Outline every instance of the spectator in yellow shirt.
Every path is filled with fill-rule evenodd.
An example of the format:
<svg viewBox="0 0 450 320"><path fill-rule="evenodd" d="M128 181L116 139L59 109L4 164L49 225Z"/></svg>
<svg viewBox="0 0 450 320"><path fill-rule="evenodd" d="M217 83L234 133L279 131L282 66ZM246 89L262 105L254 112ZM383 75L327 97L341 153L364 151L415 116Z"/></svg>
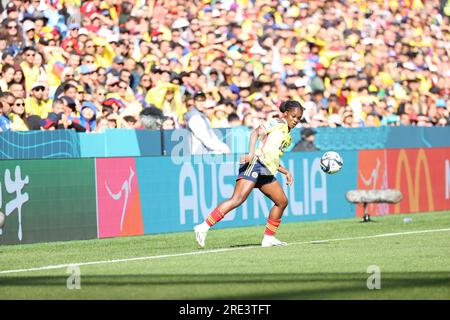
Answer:
<svg viewBox="0 0 450 320"><path fill-rule="evenodd" d="M11 130L14 131L29 131L28 127L26 124L26 120L25 107L24 100L19 98L15 100L10 113L9 117L11 121Z"/></svg>
<svg viewBox="0 0 450 320"><path fill-rule="evenodd" d="M25 47L23 50L23 60L20 65L25 76L25 88L28 93L31 89L31 88L38 80L40 73L39 66L35 64L36 49L32 47Z"/></svg>
<svg viewBox="0 0 450 320"><path fill-rule="evenodd" d="M39 115L42 119L47 118L49 112L51 112L51 100L45 100L44 92L46 88L46 84L40 82L36 82L31 88L31 92L30 96L26 99L25 104L25 110L28 115Z"/></svg>

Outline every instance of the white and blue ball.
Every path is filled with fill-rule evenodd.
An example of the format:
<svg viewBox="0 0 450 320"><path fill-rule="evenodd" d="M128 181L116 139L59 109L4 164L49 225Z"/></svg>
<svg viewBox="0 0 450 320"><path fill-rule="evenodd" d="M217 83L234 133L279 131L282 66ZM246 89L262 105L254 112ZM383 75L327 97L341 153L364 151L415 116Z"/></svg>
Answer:
<svg viewBox="0 0 450 320"><path fill-rule="evenodd" d="M343 163L344 165L343 159L340 154L334 151L328 151L323 154L321 158L320 163L321 168L325 173L330 174L334 174L338 172L342 169Z"/></svg>

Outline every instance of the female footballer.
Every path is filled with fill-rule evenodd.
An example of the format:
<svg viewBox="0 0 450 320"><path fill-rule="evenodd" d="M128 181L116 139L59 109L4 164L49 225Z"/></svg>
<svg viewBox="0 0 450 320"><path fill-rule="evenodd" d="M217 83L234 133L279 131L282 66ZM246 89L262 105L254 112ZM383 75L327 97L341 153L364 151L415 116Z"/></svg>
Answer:
<svg viewBox="0 0 450 320"><path fill-rule="evenodd" d="M273 119L255 129L250 136L250 148L249 153L240 159L241 164L239 170L239 174L236 181L234 192L231 198L223 202L211 212L204 222L194 227L197 242L201 247L205 247L205 240L208 230L217 223L229 212L239 206L246 200L253 188L258 188L265 195L272 200L274 204L270 211L265 230L265 234L261 244L263 247L280 246L286 245L286 243L279 240L274 236L277 229L280 224L283 213L288 204L287 198L280 184L274 176L278 170L286 176L288 186L294 182L291 173L285 168L280 165L280 158L291 142L290 130L300 123L303 113L303 106L297 101L289 100L282 103L279 110L284 114L284 118L280 119ZM262 138L261 144L255 152L255 148L258 138Z"/></svg>

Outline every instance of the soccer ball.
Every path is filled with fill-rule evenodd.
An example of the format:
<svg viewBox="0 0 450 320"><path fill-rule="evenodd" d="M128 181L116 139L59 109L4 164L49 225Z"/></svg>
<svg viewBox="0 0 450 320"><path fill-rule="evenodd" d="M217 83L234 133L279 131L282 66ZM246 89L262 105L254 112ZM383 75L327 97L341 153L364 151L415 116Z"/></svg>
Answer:
<svg viewBox="0 0 450 320"><path fill-rule="evenodd" d="M328 151L323 154L321 158L320 163L321 168L324 172L328 174L332 174L336 173L340 171L343 165L343 160L341 156L336 152L332 151Z"/></svg>
<svg viewBox="0 0 450 320"><path fill-rule="evenodd" d="M0 228L2 228L3 227L5 223L6 217L4 213L0 211Z"/></svg>

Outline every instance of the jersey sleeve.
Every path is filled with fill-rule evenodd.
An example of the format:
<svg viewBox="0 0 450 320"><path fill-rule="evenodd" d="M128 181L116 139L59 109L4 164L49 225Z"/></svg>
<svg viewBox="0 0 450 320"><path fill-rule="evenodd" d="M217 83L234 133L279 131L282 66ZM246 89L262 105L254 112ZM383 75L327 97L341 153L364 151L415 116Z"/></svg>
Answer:
<svg viewBox="0 0 450 320"><path fill-rule="evenodd" d="M263 129L265 134L268 134L272 132L278 128L282 125L282 121L281 123L280 120L276 119L271 119L261 124L261 126Z"/></svg>

